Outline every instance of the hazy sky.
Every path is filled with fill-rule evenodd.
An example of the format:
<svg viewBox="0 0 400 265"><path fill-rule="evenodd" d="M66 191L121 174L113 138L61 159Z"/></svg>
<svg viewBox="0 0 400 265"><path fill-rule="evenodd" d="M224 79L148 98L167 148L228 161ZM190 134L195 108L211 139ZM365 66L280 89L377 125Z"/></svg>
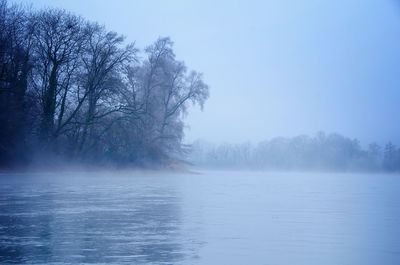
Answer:
<svg viewBox="0 0 400 265"><path fill-rule="evenodd" d="M48 6L65 8L92 20L97 21L122 34L142 48L154 41L159 36L170 36L175 43L175 49L178 59L183 59L189 67L204 73L206 82L211 86L211 96L203 112L192 110L188 118L187 141L200 138L215 142L222 141L238 142L246 140L257 141L275 136L292 136L300 134L313 134L319 130L342 133L347 136L359 138L364 143L374 140L381 142L391 139L400 145L400 4L394 0L384 0L266 1L200 0L196 1L178 0L31 0L19 1L15 0L11 2L33 3L34 7Z"/></svg>

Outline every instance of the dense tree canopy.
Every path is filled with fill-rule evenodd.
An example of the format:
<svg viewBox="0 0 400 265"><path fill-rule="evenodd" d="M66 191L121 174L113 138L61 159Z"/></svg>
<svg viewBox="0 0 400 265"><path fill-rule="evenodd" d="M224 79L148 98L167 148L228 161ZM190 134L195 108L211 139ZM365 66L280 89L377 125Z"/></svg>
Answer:
<svg viewBox="0 0 400 265"><path fill-rule="evenodd" d="M0 0L0 161L1 165L23 164L42 159L53 161L58 158L102 163L106 162L127 164L166 163L182 151L183 121L189 104L197 104L202 107L209 95L208 88L200 73L188 70L183 62L176 59L173 49L173 42L168 38L160 38L141 52L133 44L126 44L124 37L115 32L108 31L105 27L60 9L48 9L33 11L15 5L11 6L4 0Z"/></svg>

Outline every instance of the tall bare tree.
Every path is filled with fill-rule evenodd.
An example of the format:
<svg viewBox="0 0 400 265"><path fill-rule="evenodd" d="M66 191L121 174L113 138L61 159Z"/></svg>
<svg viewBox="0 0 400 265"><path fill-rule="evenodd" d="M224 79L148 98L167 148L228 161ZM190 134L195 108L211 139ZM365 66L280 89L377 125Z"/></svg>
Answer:
<svg viewBox="0 0 400 265"><path fill-rule="evenodd" d="M119 83L121 82L119 73L130 63L136 59L135 57L137 50L134 46L134 44L130 44L124 47L124 37L114 32L107 31L104 27L95 23L91 23L87 25L85 33L88 39L87 44L82 52L81 58L84 64L83 73L83 86L87 95L87 107L80 144L80 151L87 145L87 140L93 136L93 125L103 118L117 111L121 110L121 105L117 102L113 101L113 94L118 94Z"/></svg>
<svg viewBox="0 0 400 265"><path fill-rule="evenodd" d="M40 136L43 142L51 144L56 137L59 131L56 126L62 126L61 121L65 112L66 104L66 98L72 86L71 79L74 73L79 69L77 61L78 57L82 50L85 39L82 28L83 20L79 17L62 10L54 9L49 9L38 12L34 17L35 29L33 36L34 40L34 54L36 64L34 70L33 85L39 99L42 110L40 124Z"/></svg>

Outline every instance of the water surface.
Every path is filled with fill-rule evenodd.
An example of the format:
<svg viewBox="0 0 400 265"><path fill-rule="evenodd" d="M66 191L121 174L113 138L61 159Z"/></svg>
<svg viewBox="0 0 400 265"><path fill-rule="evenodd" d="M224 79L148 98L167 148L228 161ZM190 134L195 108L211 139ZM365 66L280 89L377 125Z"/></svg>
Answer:
<svg viewBox="0 0 400 265"><path fill-rule="evenodd" d="M400 265L400 175L366 174L279 173L243 172L208 172L198 174L147 173L131 172L12 174L0 174L0 263L33 264L107 263L148 264L314 264L334 265L375 264Z"/></svg>

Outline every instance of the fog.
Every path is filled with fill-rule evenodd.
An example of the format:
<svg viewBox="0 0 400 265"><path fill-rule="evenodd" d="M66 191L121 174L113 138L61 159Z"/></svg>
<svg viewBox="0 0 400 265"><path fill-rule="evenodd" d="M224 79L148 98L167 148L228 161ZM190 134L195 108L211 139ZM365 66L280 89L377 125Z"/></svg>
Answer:
<svg viewBox="0 0 400 265"><path fill-rule="evenodd" d="M191 264L307 264L400 265L400 196L400 117L400 4L393 0L285 1L83 0L0 0L0 264L11 264Z"/></svg>
<svg viewBox="0 0 400 265"><path fill-rule="evenodd" d="M338 135L342 142L335 144L355 146L358 161L349 164L371 164L367 157L369 152L377 153L379 168L388 168L383 164L400 164L400 152L396 146L400 141L398 109L400 102L400 9L396 1L337 1L333 2L299 1L218 1L187 2L177 1L134 2L122 0L112 4L108 1L82 1L14 0L7 3L20 5L21 12L4 16L3 28L8 29L12 25L20 30L5 31L4 40L10 40L2 68L2 77L4 88L1 120L5 129L2 133L2 160L46 161L50 164L95 161L105 164L129 164L156 167L158 163L171 164L184 162L205 164L194 159L201 141L220 145L231 146L249 143L256 146L279 139L290 142L297 139L312 139L320 131L329 135ZM97 41L112 46L112 52L107 53L99 65L95 62L103 52L92 44ZM64 54L61 60L56 47L42 47L41 43L61 43L68 35L72 38L62 47ZM333 146L335 153L326 156L335 164L335 156L350 158L345 147ZM301 153L310 160L318 154L317 147L303 147L309 151ZM7 93L14 86L23 88L20 94ZM64 24L75 23L79 29L70 28L62 29ZM288 159L294 154L284 153L281 159ZM281 147L295 153L294 146ZM62 22L50 22L59 16ZM47 52L54 53L53 57L46 58ZM51 30L55 30L52 35L45 35ZM16 113L14 117L5 113Z"/></svg>
<svg viewBox="0 0 400 265"><path fill-rule="evenodd" d="M160 36L170 36L175 43L175 50L178 58L182 58L190 67L204 73L205 79L211 88L211 96L202 112L196 108L191 110L186 120L185 140L188 144L199 138L209 141L238 143L246 141L258 142L278 136L291 137L303 134L313 135L319 131L342 134L351 138L357 138L366 145L374 140L383 145L389 141L400 143L400 125L398 113L400 78L400 7L395 0L315 1L139 1L120 0L113 2L108 1L14 0L18 3L32 3L36 7L48 6L65 8L92 20L97 21L126 36L129 41L135 41L138 47L144 47Z"/></svg>

